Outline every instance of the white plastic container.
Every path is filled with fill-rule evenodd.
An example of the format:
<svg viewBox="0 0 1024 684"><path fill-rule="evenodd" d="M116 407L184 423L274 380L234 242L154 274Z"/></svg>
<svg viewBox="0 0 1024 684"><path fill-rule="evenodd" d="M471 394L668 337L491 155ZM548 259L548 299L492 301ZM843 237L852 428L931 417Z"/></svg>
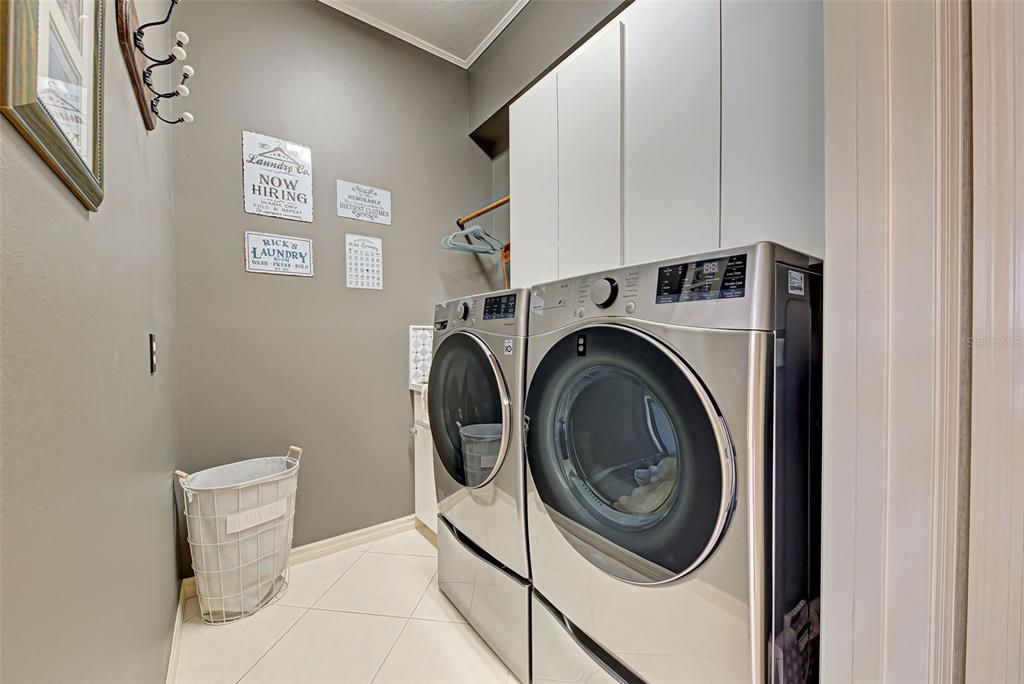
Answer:
<svg viewBox="0 0 1024 684"><path fill-rule="evenodd" d="M478 486L487 480L497 463L504 426L500 423L483 423L464 426L459 429L462 446L466 484L471 487Z"/></svg>
<svg viewBox="0 0 1024 684"><path fill-rule="evenodd" d="M248 616L284 595L287 588L288 559L292 544L294 512L298 470L302 449L292 445L286 456L258 458L215 467L192 474L176 471L183 490L189 542L202 621L211 624L223 624Z"/></svg>

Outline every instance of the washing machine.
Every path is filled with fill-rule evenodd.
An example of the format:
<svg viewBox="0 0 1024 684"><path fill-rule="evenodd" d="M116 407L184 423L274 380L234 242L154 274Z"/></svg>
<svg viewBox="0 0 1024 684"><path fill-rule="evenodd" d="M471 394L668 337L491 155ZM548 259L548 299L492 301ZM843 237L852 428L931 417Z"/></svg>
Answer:
<svg viewBox="0 0 1024 684"><path fill-rule="evenodd" d="M816 680L820 573L821 329L822 268L819 260L770 243L759 244L607 271L532 288L525 419L528 473L527 522L533 577L533 674L536 682L598 681L699 682L803 682Z"/></svg>
<svg viewBox="0 0 1024 684"><path fill-rule="evenodd" d="M438 583L440 588L520 681L529 682L529 647L530 571L525 524L525 469L522 440L522 417L527 327L529 316L529 289L493 292L454 300L435 307L433 356L427 389L427 404L434 448L435 481L439 513L438 536Z"/></svg>

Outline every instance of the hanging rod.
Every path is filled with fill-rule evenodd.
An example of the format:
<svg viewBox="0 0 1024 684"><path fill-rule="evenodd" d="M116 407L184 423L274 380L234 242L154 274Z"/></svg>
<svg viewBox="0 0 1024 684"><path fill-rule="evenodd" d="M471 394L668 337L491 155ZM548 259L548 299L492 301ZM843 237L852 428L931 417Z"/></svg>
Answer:
<svg viewBox="0 0 1024 684"><path fill-rule="evenodd" d="M482 208L456 220L456 223L459 228L463 228L465 224L483 215L510 203L510 195L508 195Z"/></svg>

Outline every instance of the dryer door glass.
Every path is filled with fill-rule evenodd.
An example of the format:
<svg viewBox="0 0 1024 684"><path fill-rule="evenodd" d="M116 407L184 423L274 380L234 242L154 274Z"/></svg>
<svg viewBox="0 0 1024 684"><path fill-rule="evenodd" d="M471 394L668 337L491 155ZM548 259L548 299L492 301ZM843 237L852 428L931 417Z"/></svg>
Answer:
<svg viewBox="0 0 1024 684"><path fill-rule="evenodd" d="M507 390L495 357L479 338L469 333L456 332L444 339L434 353L428 383L427 401L431 433L440 462L459 484L469 487L477 487L488 483L500 467L509 439L509 404Z"/></svg>
<svg viewBox="0 0 1024 684"><path fill-rule="evenodd" d="M711 552L726 527L733 500L734 465L728 438L711 399L691 370L677 355L645 333L621 326L603 325L580 329L557 342L544 356L530 382L526 410L528 418L527 457L537 491L559 529L576 548L586 548L585 556L603 569L623 579L640 583L665 582L694 570Z"/></svg>

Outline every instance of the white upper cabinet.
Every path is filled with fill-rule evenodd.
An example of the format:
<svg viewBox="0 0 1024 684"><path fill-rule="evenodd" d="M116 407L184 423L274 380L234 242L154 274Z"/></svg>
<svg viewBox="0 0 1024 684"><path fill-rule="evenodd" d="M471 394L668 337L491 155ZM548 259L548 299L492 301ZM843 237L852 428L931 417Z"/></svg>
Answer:
<svg viewBox="0 0 1024 684"><path fill-rule="evenodd" d="M556 75L549 74L510 106L509 188L512 199L510 206L511 287L525 287L558 279L559 228L558 219L558 140Z"/></svg>
<svg viewBox="0 0 1024 684"><path fill-rule="evenodd" d="M623 98L623 216L624 262L630 264L717 249L719 245L720 43L719 4L716 0L640 0L620 16L625 28Z"/></svg>
<svg viewBox="0 0 1024 684"><path fill-rule="evenodd" d="M620 265L622 257L622 185L621 24L614 20L577 51L557 70L558 122L558 224L559 228L558 273L563 278Z"/></svg>
<svg viewBox="0 0 1024 684"><path fill-rule="evenodd" d="M726 0L722 4L722 113L722 247L730 247L768 239L819 257L824 254L824 102L823 15L821 2L802 0L762 0L751 2Z"/></svg>
<svg viewBox="0 0 1024 684"><path fill-rule="evenodd" d="M637 0L516 101L510 109L512 280L517 287L620 266L769 240L819 257L824 252L824 65L822 0Z"/></svg>

